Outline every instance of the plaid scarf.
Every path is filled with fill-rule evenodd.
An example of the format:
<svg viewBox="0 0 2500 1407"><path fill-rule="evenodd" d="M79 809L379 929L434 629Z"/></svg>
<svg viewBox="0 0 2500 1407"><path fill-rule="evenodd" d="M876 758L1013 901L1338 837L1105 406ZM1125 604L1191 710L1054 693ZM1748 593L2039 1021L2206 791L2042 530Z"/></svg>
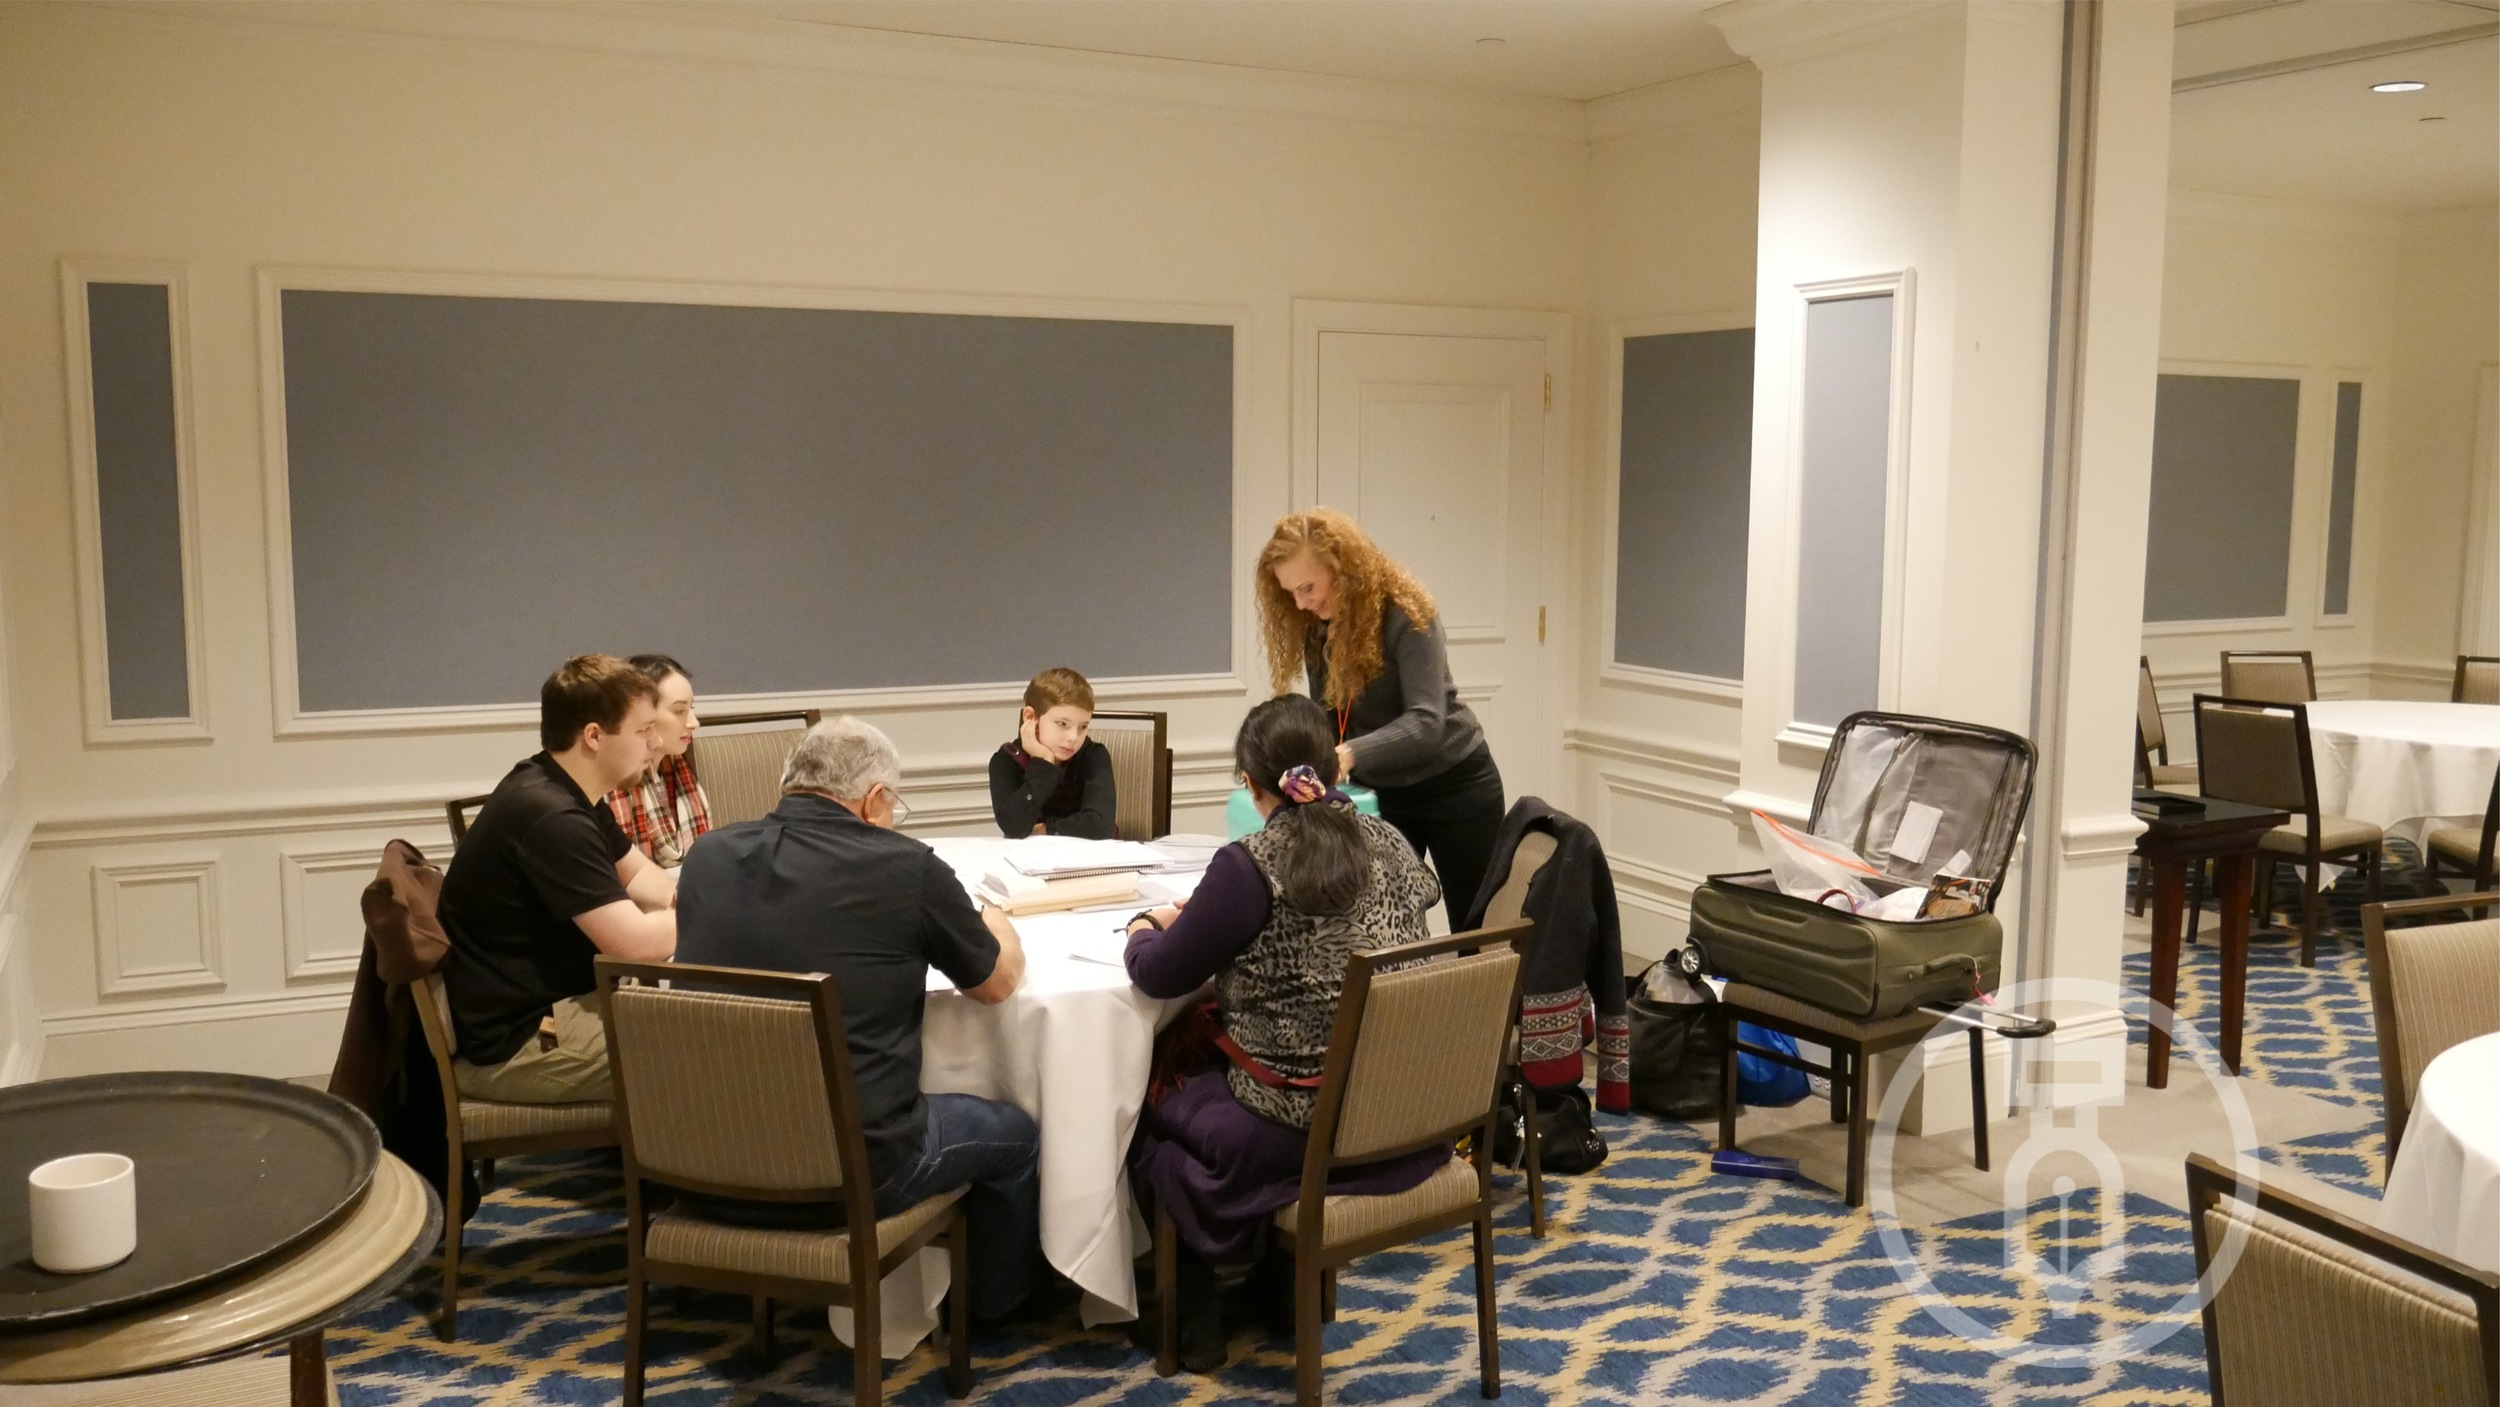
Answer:
<svg viewBox="0 0 2500 1407"><path fill-rule="evenodd" d="M606 799L618 823L632 842L663 867L676 867L693 839L711 830L707 803L687 756L662 757L642 779L610 794Z"/></svg>

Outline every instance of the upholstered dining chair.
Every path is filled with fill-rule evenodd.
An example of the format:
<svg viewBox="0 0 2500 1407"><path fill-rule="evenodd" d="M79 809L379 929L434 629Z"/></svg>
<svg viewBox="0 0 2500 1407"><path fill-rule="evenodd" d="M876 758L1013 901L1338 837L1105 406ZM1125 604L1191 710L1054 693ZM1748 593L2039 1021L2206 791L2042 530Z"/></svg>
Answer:
<svg viewBox="0 0 2500 1407"><path fill-rule="evenodd" d="M2386 1162L2391 1169L2424 1072L2435 1057L2463 1041L2500 1030L2500 893L2484 893L2365 905L2362 911L2384 1112ZM2409 920L2432 914L2469 914L2483 912L2482 919L2390 928L2388 919Z"/></svg>
<svg viewBox="0 0 2500 1407"><path fill-rule="evenodd" d="M1518 924L1353 955L1348 963L1307 1142L1299 1199L1273 1217L1277 1242L1292 1255L1297 1402L1315 1407L1323 1400L1321 1322L1332 1317L1336 1268L1368 1254L1472 1223L1481 1396L1500 1395L1492 1225L1491 1140L1497 1112L1504 1039L1518 1004L1529 925ZM1414 1189L1390 1195L1329 1195L1325 1189L1333 1171L1453 1142L1472 1136L1470 1155L1455 1156ZM1157 1372L1169 1377L1178 1367L1178 1298L1160 1294ZM1158 1207L1154 1234L1158 1285L1176 1284L1176 1231L1167 1209Z"/></svg>
<svg viewBox="0 0 2500 1407"><path fill-rule="evenodd" d="M1544 1238L1546 1226L1541 1160L1541 1128L1533 1095L1520 1064L1520 1033L1518 1016L1515 1011L1504 1043L1504 1088L1515 1091L1521 1115L1521 1167L1529 1201L1532 1238ZM1523 922L1524 904L1535 877L1555 855L1558 844L1551 831L1526 830L1513 853L1505 880L1489 900L1481 925L1487 928L1502 928Z"/></svg>
<svg viewBox="0 0 2500 1407"><path fill-rule="evenodd" d="M442 1340L457 1340L458 1298L464 1208L457 1206L471 1163L490 1165L499 1158L535 1153L609 1147L618 1143L611 1106L604 1101L538 1105L476 1100L460 1094L455 1081L452 1058L457 1045L441 973L432 971L411 984L411 1004L415 1007L442 1093L448 1168L442 1261L442 1292L437 1328Z"/></svg>
<svg viewBox="0 0 2500 1407"><path fill-rule="evenodd" d="M2500 1407L2500 1277L2478 1271L2305 1199L2239 1180L2209 1155L2194 1154L2187 1161L2188 1208L2199 1280L2213 1287L2202 1311L2212 1402L2230 1407L2346 1407L2360 1402Z"/></svg>
<svg viewBox="0 0 2500 1407"><path fill-rule="evenodd" d="M483 794L449 800L444 805L454 846L465 838L470 816L492 798L488 795Z"/></svg>
<svg viewBox="0 0 2500 1407"><path fill-rule="evenodd" d="M2364 868L2369 902L2379 899L2382 828L2365 821L2321 815L2306 705L2198 694L2192 700L2202 796L2289 811L2295 819L2262 837L2255 898L2264 922L2272 922L2274 870L2286 859L2302 865L2304 877L2301 946L2302 965L2315 967L2317 932L2321 914L2320 867L2329 860L2353 860Z"/></svg>
<svg viewBox="0 0 2500 1407"><path fill-rule="evenodd" d="M803 732L821 722L821 710L808 709L707 716L686 757L703 791L711 823L714 828L765 817L780 802L783 767Z"/></svg>
<svg viewBox="0 0 2500 1407"><path fill-rule="evenodd" d="M2423 854L2427 875L2436 881L2451 872L2467 877L2474 890L2488 890L2500 877L2500 819L2500 768L2496 768L2492 790L2480 828L2452 827L2434 829L2426 836Z"/></svg>
<svg viewBox="0 0 2500 1407"><path fill-rule="evenodd" d="M2451 702L2500 705L2500 657L2457 655L2452 687Z"/></svg>
<svg viewBox="0 0 2500 1407"><path fill-rule="evenodd" d="M2317 698L2314 667L2310 651L2241 651L2225 650L2220 652L2220 690L2222 697L2282 704L2314 702Z"/></svg>
<svg viewBox="0 0 2500 1407"><path fill-rule="evenodd" d="M923 1201L892 1217L878 1219L837 987L834 978L601 958L596 962L626 1176L627 1291L623 1403L639 1407L643 1399L650 1285L663 1282L752 1296L759 1356L770 1362L773 1299L845 1306L854 1314L853 1401L875 1407L883 1395L880 1281L906 1259L943 1238L951 1264L945 1381L950 1397L969 1392L966 1237L961 1188ZM762 1202L836 1204L845 1224L821 1230L762 1229L711 1220L654 1192L665 1190Z"/></svg>
<svg viewBox="0 0 2500 1407"><path fill-rule="evenodd" d="M2169 759L2166 726L2148 657L2139 656L2139 672L2137 733L2138 785L2150 788L2176 789L2185 794L2194 794L2198 770L2194 763L2172 763Z"/></svg>
<svg viewBox="0 0 2500 1407"><path fill-rule="evenodd" d="M1171 833L1173 754L1167 743L1168 715L1163 712L1096 711L1092 716L1090 739L1101 743L1111 757L1116 793L1116 823L1118 838L1139 841L1158 839Z"/></svg>

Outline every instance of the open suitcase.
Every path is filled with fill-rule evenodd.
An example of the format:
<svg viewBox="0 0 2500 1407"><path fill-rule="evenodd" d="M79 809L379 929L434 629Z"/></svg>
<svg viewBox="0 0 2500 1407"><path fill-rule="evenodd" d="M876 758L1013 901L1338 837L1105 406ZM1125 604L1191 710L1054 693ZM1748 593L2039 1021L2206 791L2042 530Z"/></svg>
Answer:
<svg viewBox="0 0 2500 1407"><path fill-rule="evenodd" d="M1782 893L1766 870L1711 876L1696 890L1691 907L1691 939L1708 971L1851 1017L1882 1020L1933 1002L1957 1003L1998 986L2004 933L1993 911L2030 798L2035 758L2028 740L2005 730L1915 716L1860 711L1838 725L1819 779L1807 830L1814 836L1843 843L1883 874L1868 885L1880 893L1908 886L1928 888L1939 874L1979 880L1987 885L1983 908L1958 917L1889 922Z"/></svg>

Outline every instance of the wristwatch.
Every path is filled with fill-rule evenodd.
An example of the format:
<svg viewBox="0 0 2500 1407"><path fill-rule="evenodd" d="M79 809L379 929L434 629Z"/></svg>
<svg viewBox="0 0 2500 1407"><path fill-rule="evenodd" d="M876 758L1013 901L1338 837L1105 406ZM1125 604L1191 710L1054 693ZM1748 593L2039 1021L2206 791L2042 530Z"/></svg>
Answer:
<svg viewBox="0 0 2500 1407"><path fill-rule="evenodd" d="M1129 918L1124 925L1124 930L1133 933L1136 924L1142 921L1158 932L1165 931L1165 925L1156 919L1152 910L1141 910Z"/></svg>

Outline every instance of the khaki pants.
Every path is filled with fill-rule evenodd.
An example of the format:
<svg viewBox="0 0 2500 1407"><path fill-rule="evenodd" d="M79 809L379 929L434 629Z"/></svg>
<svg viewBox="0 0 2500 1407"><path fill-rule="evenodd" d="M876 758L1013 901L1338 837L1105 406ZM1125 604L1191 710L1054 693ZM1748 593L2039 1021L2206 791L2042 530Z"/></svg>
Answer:
<svg viewBox="0 0 2500 1407"><path fill-rule="evenodd" d="M607 1046L596 992L578 998L553 1004L554 1044L549 1048L543 1035L533 1035L518 1052L500 1065L480 1067L456 1059L453 1064L455 1082L463 1096L502 1103L549 1104L610 1100L611 1093Z"/></svg>

